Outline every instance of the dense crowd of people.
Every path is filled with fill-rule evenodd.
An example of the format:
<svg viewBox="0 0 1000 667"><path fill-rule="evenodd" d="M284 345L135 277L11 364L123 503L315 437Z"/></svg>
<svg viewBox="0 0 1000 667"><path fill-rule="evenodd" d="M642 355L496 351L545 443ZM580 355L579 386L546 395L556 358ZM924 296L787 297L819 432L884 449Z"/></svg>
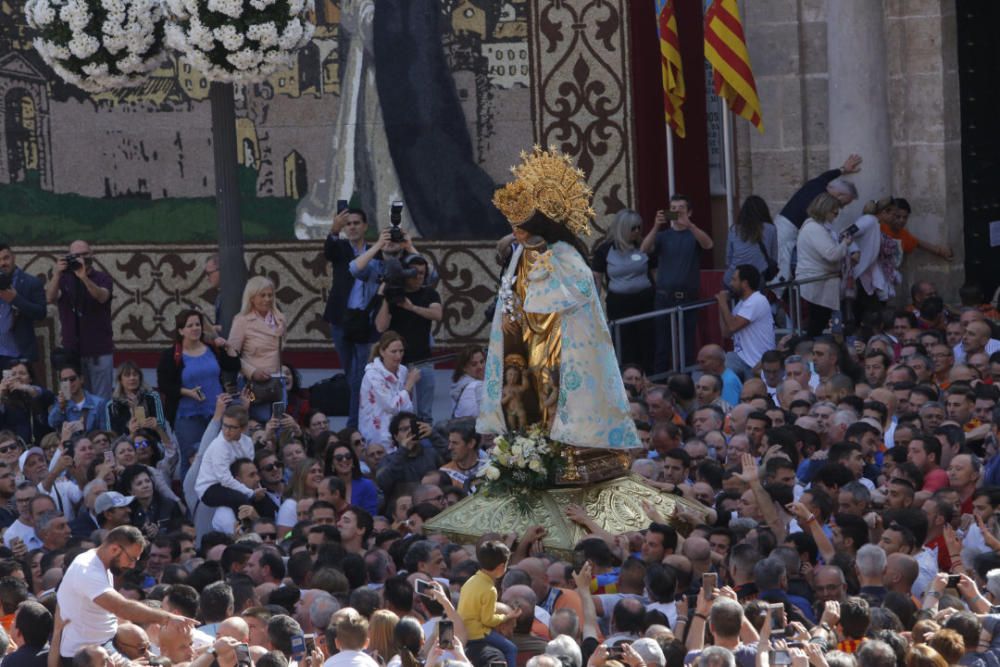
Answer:
<svg viewBox="0 0 1000 667"><path fill-rule="evenodd" d="M920 247L948 258L951 250L920 241L905 230L910 205L900 198L869 202L861 218L841 231L832 224L857 191L844 176L857 172L862 159L852 155L843 166L806 183L773 220L761 198L749 197L726 241L726 288L717 297L722 340L680 353L697 362L693 372L677 371L667 325L652 319L622 330L621 373L642 447L630 450L631 472L680 502L669 517L648 506L645 530L612 535L580 506L565 511L587 536L565 553L545 549L546 527L530 526L520 534L485 533L475 544L458 544L425 529L425 522L475 492L493 437L476 431L487 353L475 345L460 351L453 367L450 414L435 414L432 328L444 315L433 267L397 227L370 234L365 212L348 208L336 216L323 249L334 276L325 313L349 389L347 427L335 432L281 352L287 325L269 278L254 276L245 285L241 310L226 331L215 314L185 309L174 320L174 341L160 356L154 389L130 361L113 366L112 284L83 240L72 244L46 284L18 268L12 248L0 243L0 273L12 279L0 293L0 473L1 667L163 665L287 667L516 665L534 667L771 667L1000 667L1000 406L1000 316L975 285L962 288L958 305L948 304L929 281L916 282L902 307L901 259ZM676 195L645 236L638 214L620 211L590 264L613 320L691 301L699 289L700 253L714 241L693 223L691 201ZM36 378L33 322L45 317L47 303L58 308L63 345L53 358L58 387ZM805 335L775 335L781 299L766 283L801 278L808 314ZM205 264L205 279L216 289L225 279L214 257Z"/></svg>

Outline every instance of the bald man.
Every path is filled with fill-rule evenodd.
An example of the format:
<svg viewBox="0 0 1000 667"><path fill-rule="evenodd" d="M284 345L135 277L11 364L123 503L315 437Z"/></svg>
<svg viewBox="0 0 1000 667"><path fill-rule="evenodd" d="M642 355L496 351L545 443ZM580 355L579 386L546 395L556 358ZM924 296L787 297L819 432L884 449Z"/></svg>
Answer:
<svg viewBox="0 0 1000 667"><path fill-rule="evenodd" d="M969 355L978 352L985 352L988 356L1000 350L1000 340L992 338L992 330L990 326L985 320L985 316L981 311L974 309L963 310L959 320L963 328L962 339L953 349L955 364L964 364Z"/></svg>
<svg viewBox="0 0 1000 667"><path fill-rule="evenodd" d="M521 585L514 585L504 591L501 597L501 601L513 609L520 610L520 615L514 622L513 631L509 639L517 646L519 664L533 656L544 653L548 638L547 623L540 628L535 624L536 619L534 615L538 599L532 587ZM543 631L541 635L533 634L533 631L537 633L539 629Z"/></svg>
<svg viewBox="0 0 1000 667"><path fill-rule="evenodd" d="M193 633L191 628L183 627L173 623L161 626L159 638L160 655L167 658L175 665L189 662L194 658L193 645Z"/></svg>
<svg viewBox="0 0 1000 667"><path fill-rule="evenodd" d="M531 587L537 599L535 615L546 627L549 623L551 614L560 609L569 609L575 612L578 619L583 619L583 610L582 601L578 593L574 590L551 587L546 562L538 558L525 558L518 562L513 568L525 572L531 579Z"/></svg>
<svg viewBox="0 0 1000 667"><path fill-rule="evenodd" d="M884 578L884 585L889 592L896 592L912 597L912 589L919 575L919 563L913 556L899 552L891 554L887 557ZM914 602L918 601L914 597Z"/></svg>
<svg viewBox="0 0 1000 667"><path fill-rule="evenodd" d="M739 403L742 384L737 375L725 365L726 354L721 346L714 344L702 346L697 355L697 367L703 373L713 373L722 377L723 382L722 399L731 406Z"/></svg>
<svg viewBox="0 0 1000 667"><path fill-rule="evenodd" d="M119 624L113 643L115 649L130 660L134 661L142 659L148 659L152 657L150 640L145 630L136 624L126 622Z"/></svg>
<svg viewBox="0 0 1000 667"><path fill-rule="evenodd" d="M687 558L691 563L692 575L692 581L700 581L702 574L708 572L711 566L711 546L707 539L697 536L693 536L686 539L683 544L681 550L681 554Z"/></svg>
<svg viewBox="0 0 1000 667"><path fill-rule="evenodd" d="M249 643L250 637L250 631L248 623L242 618L237 616L233 616L226 619L219 624L216 635L218 637L230 637L241 643Z"/></svg>

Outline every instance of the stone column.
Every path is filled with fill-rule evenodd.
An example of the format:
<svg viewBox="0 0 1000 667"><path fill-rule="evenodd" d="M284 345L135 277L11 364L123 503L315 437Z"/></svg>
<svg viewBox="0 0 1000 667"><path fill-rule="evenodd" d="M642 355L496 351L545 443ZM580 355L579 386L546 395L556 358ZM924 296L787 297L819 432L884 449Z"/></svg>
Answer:
<svg viewBox="0 0 1000 667"><path fill-rule="evenodd" d="M892 137L889 123L886 33L883 2L879 0L827 0L827 23L829 159L831 166L839 166L850 153L862 154L863 159L862 172L852 179L858 188L860 200L847 209L847 214L841 217L841 225L859 216L865 201L892 193Z"/></svg>

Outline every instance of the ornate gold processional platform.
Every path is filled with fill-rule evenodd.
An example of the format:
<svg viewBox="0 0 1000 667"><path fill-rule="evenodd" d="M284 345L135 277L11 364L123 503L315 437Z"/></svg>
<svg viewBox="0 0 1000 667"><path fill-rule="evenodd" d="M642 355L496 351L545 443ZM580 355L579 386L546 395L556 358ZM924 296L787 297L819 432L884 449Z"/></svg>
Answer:
<svg viewBox="0 0 1000 667"><path fill-rule="evenodd" d="M643 530L649 526L650 520L643 508L644 501L677 528L681 527L675 516L677 506L703 515L705 510L689 500L654 488L637 475L627 475L597 483L560 487L520 494L527 497L528 511L524 513L520 499L475 493L424 523L424 531L443 534L456 543L473 543L488 532L522 534L529 525L540 525L546 528L547 534L543 541L544 550L571 559L574 545L587 536L586 530L566 517L566 507L578 504L602 528L613 534Z"/></svg>

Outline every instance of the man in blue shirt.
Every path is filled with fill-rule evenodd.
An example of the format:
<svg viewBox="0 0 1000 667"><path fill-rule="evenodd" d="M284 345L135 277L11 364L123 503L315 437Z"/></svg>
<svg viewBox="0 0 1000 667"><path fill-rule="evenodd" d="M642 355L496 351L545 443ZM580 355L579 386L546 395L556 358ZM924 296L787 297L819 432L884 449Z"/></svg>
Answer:
<svg viewBox="0 0 1000 667"><path fill-rule="evenodd" d="M46 302L43 284L39 279L26 273L16 266L16 257L8 244L0 242L0 366L7 369L17 360L34 361L37 357L37 348L33 323L46 317Z"/></svg>

